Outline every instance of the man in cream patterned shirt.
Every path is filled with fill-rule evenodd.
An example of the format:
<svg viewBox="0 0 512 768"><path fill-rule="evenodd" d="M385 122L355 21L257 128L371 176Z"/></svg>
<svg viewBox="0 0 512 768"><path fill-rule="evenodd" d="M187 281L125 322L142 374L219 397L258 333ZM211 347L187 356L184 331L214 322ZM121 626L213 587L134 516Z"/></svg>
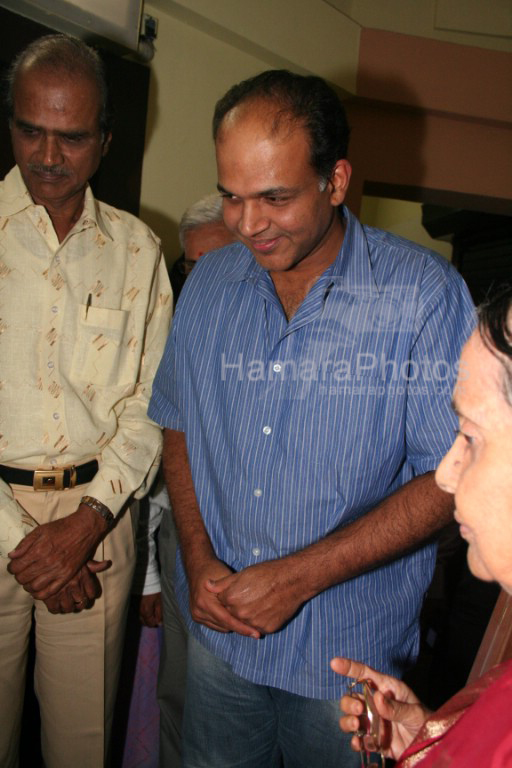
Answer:
<svg viewBox="0 0 512 768"><path fill-rule="evenodd" d="M105 763L117 682L125 617L134 564L134 536L129 503L146 492L158 464L161 450L161 429L146 416L151 385L167 334L172 306L170 286L158 238L137 218L95 200L88 184L110 144L107 92L101 59L87 45L66 36L58 35L38 39L20 54L10 69L8 103L15 165L0 186L0 556L0 766L17 766L27 641L34 614L36 631L35 687L41 711L43 757L47 768L98 768Z"/></svg>

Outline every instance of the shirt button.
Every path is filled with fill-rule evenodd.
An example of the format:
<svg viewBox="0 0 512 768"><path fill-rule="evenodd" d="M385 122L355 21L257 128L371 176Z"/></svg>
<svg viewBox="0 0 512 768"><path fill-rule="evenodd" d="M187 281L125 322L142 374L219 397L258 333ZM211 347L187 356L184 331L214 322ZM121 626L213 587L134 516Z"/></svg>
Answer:
<svg viewBox="0 0 512 768"><path fill-rule="evenodd" d="M262 496L262 490L258 488L256 488L253 493L254 493L254 496L259 498L260 497Z"/></svg>
<svg viewBox="0 0 512 768"><path fill-rule="evenodd" d="M60 414L58 412L54 412L53 415L54 420L58 420L60 418Z"/></svg>
<svg viewBox="0 0 512 768"><path fill-rule="evenodd" d="M254 556L258 556L261 554L261 550L259 547L256 547L252 548L252 553Z"/></svg>
<svg viewBox="0 0 512 768"><path fill-rule="evenodd" d="M276 372L280 372L282 368L281 364L277 363L273 365L273 370Z"/></svg>
<svg viewBox="0 0 512 768"><path fill-rule="evenodd" d="M48 361L47 366L49 369L53 369L54 368L54 364L53 361Z"/></svg>
<svg viewBox="0 0 512 768"><path fill-rule="evenodd" d="M263 433L266 435L270 435L272 431L271 427L269 426L264 426L263 429Z"/></svg>
<svg viewBox="0 0 512 768"><path fill-rule="evenodd" d="M58 314L58 307L54 305L51 309L52 313L56 314L57 312Z"/></svg>

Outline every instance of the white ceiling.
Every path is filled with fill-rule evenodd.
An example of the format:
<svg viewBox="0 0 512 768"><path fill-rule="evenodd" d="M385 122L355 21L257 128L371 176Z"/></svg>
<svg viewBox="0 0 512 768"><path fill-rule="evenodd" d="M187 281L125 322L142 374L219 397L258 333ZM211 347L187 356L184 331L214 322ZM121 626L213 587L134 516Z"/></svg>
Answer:
<svg viewBox="0 0 512 768"><path fill-rule="evenodd" d="M361 26L462 44L504 51L512 51L512 0L322 0Z"/></svg>

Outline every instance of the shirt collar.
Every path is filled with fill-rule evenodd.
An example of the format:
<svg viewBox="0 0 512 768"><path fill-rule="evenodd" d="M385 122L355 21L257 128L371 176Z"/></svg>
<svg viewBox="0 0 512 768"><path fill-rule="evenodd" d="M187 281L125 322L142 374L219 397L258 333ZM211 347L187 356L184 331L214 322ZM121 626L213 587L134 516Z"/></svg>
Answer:
<svg viewBox="0 0 512 768"><path fill-rule="evenodd" d="M345 291L363 298L377 298L379 294L372 267L367 239L362 225L346 206L342 206L342 213L346 222L344 239L335 261L329 268L325 274L329 284L336 284ZM247 247L240 243L231 246L237 250L237 256L235 264L232 270L227 276L228 280L234 282L248 281L254 283L265 278L266 272L255 260Z"/></svg>
<svg viewBox="0 0 512 768"><path fill-rule="evenodd" d="M18 166L15 166L6 176L3 183L3 192L0 202L0 217L4 218L13 216L28 209L37 207L32 198L26 186ZM90 226L96 226L107 239L114 240L108 225L108 221L102 213L89 185L87 185L85 193L84 206L81 216L76 226L83 228Z"/></svg>
<svg viewBox="0 0 512 768"><path fill-rule="evenodd" d="M235 242L230 246L235 252L235 258L233 267L226 277L229 282L241 282L246 281L255 283L265 274L265 270L260 267L255 260L249 248L240 242Z"/></svg>
<svg viewBox="0 0 512 768"><path fill-rule="evenodd" d="M365 231L358 219L350 212L346 206L342 206L342 213L346 223L344 239L336 259L331 268L330 275L333 283L339 285L344 291L363 298L377 298L379 293L372 266L369 247Z"/></svg>
<svg viewBox="0 0 512 768"><path fill-rule="evenodd" d="M16 165L5 177L3 183L3 193L0 200L0 216L5 217L12 216L34 205L33 201L27 189L19 169Z"/></svg>
<svg viewBox="0 0 512 768"><path fill-rule="evenodd" d="M109 226L109 218L102 211L98 202L95 198L88 183L86 189L83 210L79 225L85 228L86 226L96 225L103 235L113 242L114 238Z"/></svg>

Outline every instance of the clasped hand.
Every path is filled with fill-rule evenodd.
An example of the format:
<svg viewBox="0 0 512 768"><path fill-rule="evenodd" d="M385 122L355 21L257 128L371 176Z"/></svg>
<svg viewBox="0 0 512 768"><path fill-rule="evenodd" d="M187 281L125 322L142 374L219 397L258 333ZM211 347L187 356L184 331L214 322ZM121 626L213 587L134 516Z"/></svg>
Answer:
<svg viewBox="0 0 512 768"><path fill-rule="evenodd" d="M44 602L49 612L56 614L77 613L92 607L95 601L101 594L101 586L96 574L109 568L111 563L107 561L98 562L90 559L67 584L55 594L45 599Z"/></svg>
<svg viewBox="0 0 512 768"><path fill-rule="evenodd" d="M62 519L40 525L30 532L8 556L12 559L7 568L24 589L36 599L44 600L50 612L57 613L65 613L79 610L90 605L99 595L101 590L96 574L107 569L112 564L108 561L97 562L91 559L94 552L105 531L104 521L92 510L80 506L76 512Z"/></svg>
<svg viewBox="0 0 512 768"><path fill-rule="evenodd" d="M221 632L233 631L243 635L259 638L263 635L277 631L294 615L305 600L293 576L292 570L281 560L268 561L257 565L250 566L237 573L232 572L225 564L217 560L207 564L193 580L191 587L191 609L194 620Z"/></svg>

